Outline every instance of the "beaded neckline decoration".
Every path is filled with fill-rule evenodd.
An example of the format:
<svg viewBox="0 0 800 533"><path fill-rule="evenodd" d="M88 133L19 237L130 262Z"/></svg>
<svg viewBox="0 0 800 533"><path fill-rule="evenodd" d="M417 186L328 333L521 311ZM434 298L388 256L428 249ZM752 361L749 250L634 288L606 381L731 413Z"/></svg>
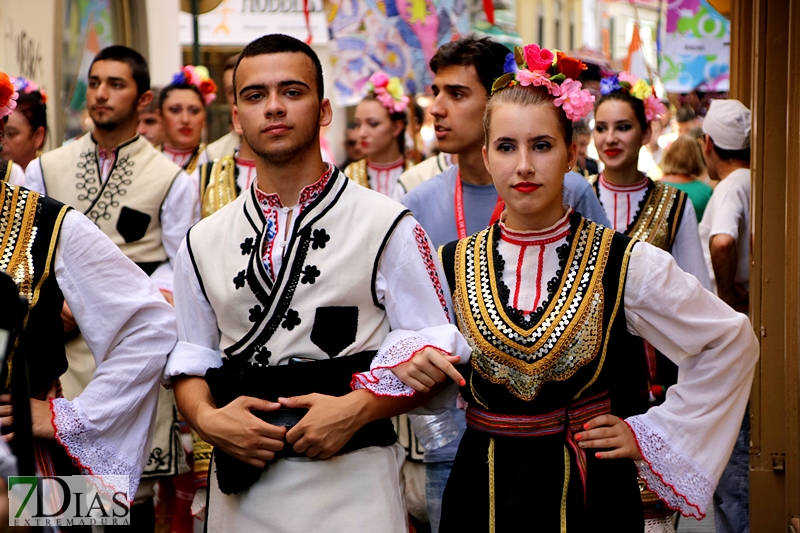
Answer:
<svg viewBox="0 0 800 533"><path fill-rule="evenodd" d="M456 249L454 307L463 333L473 350L471 362L473 368L484 378L495 384L503 384L514 396L527 401L533 400L547 381L565 381L597 356L601 348L604 302L602 278L614 232L576 216L572 239L566 258L564 270L558 279L548 286L549 301L537 314L539 319L521 323L508 314L497 280L495 258L492 252L495 234L500 229L495 225L459 242Z"/></svg>

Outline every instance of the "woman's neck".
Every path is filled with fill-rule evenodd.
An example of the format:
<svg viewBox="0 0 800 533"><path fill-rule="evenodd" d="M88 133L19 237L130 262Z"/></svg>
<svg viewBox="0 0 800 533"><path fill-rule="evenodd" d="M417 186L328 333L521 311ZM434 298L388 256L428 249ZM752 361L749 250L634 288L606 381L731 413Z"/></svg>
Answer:
<svg viewBox="0 0 800 533"><path fill-rule="evenodd" d="M538 211L535 213L518 213L510 206L506 204L504 224L509 230L524 231L540 231L548 229L563 219L567 212L567 209L559 199L557 204L550 206L546 209Z"/></svg>
<svg viewBox="0 0 800 533"><path fill-rule="evenodd" d="M169 141L165 139L163 146L165 149L170 150L174 152L191 152L195 150L199 147L199 142L192 146L183 146Z"/></svg>
<svg viewBox="0 0 800 533"><path fill-rule="evenodd" d="M367 161L379 164L383 164L395 162L403 156L395 142L390 147L379 153L368 156Z"/></svg>
<svg viewBox="0 0 800 533"><path fill-rule="evenodd" d="M603 177L607 182L618 185L631 185L640 182L644 176L638 171L637 164L638 160L625 167L617 169L611 169L607 167L603 170Z"/></svg>

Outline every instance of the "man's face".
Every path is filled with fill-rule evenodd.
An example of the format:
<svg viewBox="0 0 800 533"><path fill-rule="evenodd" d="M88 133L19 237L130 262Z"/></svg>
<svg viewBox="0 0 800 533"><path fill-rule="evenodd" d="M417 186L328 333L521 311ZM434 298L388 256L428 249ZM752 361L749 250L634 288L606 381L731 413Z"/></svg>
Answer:
<svg viewBox="0 0 800 533"><path fill-rule="evenodd" d="M301 53L277 53L244 58L240 62L236 74L237 103L232 108L233 123L241 130L247 143L259 157L271 164L285 164L300 155L313 150L319 151L319 128L330 123L332 114L330 103L327 99L318 100L315 70L310 58Z"/></svg>
<svg viewBox="0 0 800 533"><path fill-rule="evenodd" d="M434 118L434 127L439 149L445 153L458 154L481 149L484 141L483 126L483 117L488 95L473 66L454 65L440 68L437 72L433 84L434 100L430 110Z"/></svg>
<svg viewBox="0 0 800 533"><path fill-rule="evenodd" d="M164 139L164 135L162 123L160 115L154 112L143 112L139 114L137 133L144 136L149 142L155 146L161 145Z"/></svg>
<svg viewBox="0 0 800 533"><path fill-rule="evenodd" d="M695 121L694 120L686 122L677 122L677 129L679 135L688 135L695 126Z"/></svg>
<svg viewBox="0 0 800 533"><path fill-rule="evenodd" d="M142 101L144 107L150 98L144 99L149 92L139 96L129 65L123 62L111 60L99 60L91 67L86 94L87 108L94 123L97 128L111 131L134 120Z"/></svg>
<svg viewBox="0 0 800 533"><path fill-rule="evenodd" d="M226 70L223 74L223 88L226 100L229 105L234 105L234 98L233 75L233 68Z"/></svg>
<svg viewBox="0 0 800 533"><path fill-rule="evenodd" d="M576 142L578 150L578 157L581 162L588 156L588 147L590 143L591 137L591 133L583 133L576 136Z"/></svg>

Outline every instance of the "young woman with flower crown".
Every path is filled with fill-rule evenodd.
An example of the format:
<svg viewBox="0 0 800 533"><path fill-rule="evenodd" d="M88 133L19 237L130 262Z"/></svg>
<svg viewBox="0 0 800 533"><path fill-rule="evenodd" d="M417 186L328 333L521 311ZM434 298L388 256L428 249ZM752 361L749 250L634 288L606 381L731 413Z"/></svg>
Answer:
<svg viewBox="0 0 800 533"><path fill-rule="evenodd" d="M486 111L484 161L506 206L499 222L481 232L443 247L441 256L451 289L459 328L473 349L460 391L468 403L466 431L445 491L440 532L487 531L590 531L611 521L616 532L642 532L644 527L637 472L655 494L686 516L702 517L733 446L749 394L759 347L746 316L736 313L684 272L667 252L587 220L562 203L561 188L565 170L573 166L578 149L572 139L572 123L588 113L593 98L565 73L574 74L564 59L534 45L516 50L514 65L496 83ZM628 416L631 404L636 404L639 384L630 380L627 368L638 362L624 347L630 334L642 336L681 367L681 378L662 404L643 414ZM412 389L423 392L453 373L446 356L428 350L391 370Z"/></svg>
<svg viewBox="0 0 800 533"><path fill-rule="evenodd" d="M16 108L9 118L3 143L2 157L14 161L24 170L33 159L39 155L44 146L48 131L46 112L47 94L34 82L21 77L12 77L11 80L19 95Z"/></svg>
<svg viewBox="0 0 800 533"><path fill-rule="evenodd" d="M20 96L17 88L13 81L7 74L0 72L0 182L7 182L16 185L21 185L24 180L24 169L10 159L7 153L3 153L4 139L6 127L10 117L13 113L17 106L17 102Z"/></svg>
<svg viewBox="0 0 800 533"><path fill-rule="evenodd" d="M163 153L191 175L199 165L207 161L203 156L206 145L200 143L206 117L206 106L216 98L216 86L205 67L188 65L183 67L180 72L174 75L171 83L162 89L159 98L159 108L163 122L164 136Z"/></svg>
<svg viewBox="0 0 800 533"><path fill-rule="evenodd" d="M404 193L403 187L398 185L399 176L414 164L405 158L405 131L407 124L406 111L410 101L403 88L399 78L389 76L383 72L377 72L371 76L367 85L368 95L357 105L354 119L359 145L365 158L347 166L344 171L347 176L361 185L400 201Z"/></svg>

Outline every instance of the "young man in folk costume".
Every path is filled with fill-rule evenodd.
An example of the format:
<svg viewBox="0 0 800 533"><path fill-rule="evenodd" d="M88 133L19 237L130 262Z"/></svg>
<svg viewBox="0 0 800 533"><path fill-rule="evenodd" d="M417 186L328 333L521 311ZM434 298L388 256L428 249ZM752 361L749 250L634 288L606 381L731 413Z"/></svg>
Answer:
<svg viewBox="0 0 800 533"><path fill-rule="evenodd" d="M138 52L122 46L112 46L102 50L96 55L90 68L86 98L95 129L75 142L44 154L29 164L26 170L25 186L62 202L85 214L122 252L153 280L169 302L172 298L172 261L182 240L189 228L197 219L197 192L190 177L151 145L143 136L137 135L138 113L148 105L152 97L147 63ZM177 412L172 391L160 390L158 423L154 434L152 455L145 467L144 478L173 476L186 467L177 432ZM65 345L70 369L62 378L65 397L72 399L83 391L95 371L95 358L83 331L75 326L71 299L67 297L63 307L64 329L72 335ZM137 496L136 503L150 507L156 479L148 479Z"/></svg>
<svg viewBox="0 0 800 533"><path fill-rule="evenodd" d="M503 74L503 63L509 51L506 47L487 38L479 39L469 36L442 46L431 60L431 68L435 73L433 88L434 100L430 110L434 117L439 148L444 152L457 155L458 163L420 185L403 198L403 202L426 230L437 248L457 239L473 234L487 227L499 202L498 193L483 162L481 151L483 140L483 118L494 80ZM434 533L438 530L442 494L460 441L460 437L438 450L425 450L428 513ZM605 214L589 184L576 172L565 173L563 189L563 201L588 218L602 224L607 224ZM464 411L453 406L451 412L463 433L466 427Z"/></svg>
<svg viewBox="0 0 800 533"><path fill-rule="evenodd" d="M214 448L207 515L208 531L313 531L324 522L326 531L407 531L400 470L403 456L388 418L420 404L402 397L412 392L393 379L385 369L419 352L463 353L468 349L450 321L450 306L437 262L424 231L402 206L347 179L339 170L322 162L319 143L320 127L331 122L331 103L323 97L322 69L316 54L303 42L284 35L267 35L247 45L234 72L237 102L232 117L256 155L257 179L245 193L189 231L176 260L175 292L180 341L167 362L166 376L173 379L178 404L190 425ZM381 396L362 390L351 391L351 380L355 387L377 390Z"/></svg>
<svg viewBox="0 0 800 533"><path fill-rule="evenodd" d="M0 226L3 230L0 268L11 276L28 302L26 319L17 344L2 372L3 393L8 391L6 383L14 378L16 357L26 357L30 378L32 426L37 475L68 475L82 473L129 476L130 486L114 486L133 497L149 455L149 441L158 398L159 378L168 354L176 342L174 313L145 274L125 256L113 242L84 215L57 201L21 187L0 182ZM71 302L71 313L92 353L97 368L92 379L76 398L68 399L61 395L59 377L68 369L63 338L62 308L65 298ZM0 425L14 429L12 407L4 404L0 409ZM125 290L120 292L120 279L125 280ZM0 401L9 402L8 396L0 396ZM0 116L4 106L0 100ZM19 472L30 476L35 472Z"/></svg>

